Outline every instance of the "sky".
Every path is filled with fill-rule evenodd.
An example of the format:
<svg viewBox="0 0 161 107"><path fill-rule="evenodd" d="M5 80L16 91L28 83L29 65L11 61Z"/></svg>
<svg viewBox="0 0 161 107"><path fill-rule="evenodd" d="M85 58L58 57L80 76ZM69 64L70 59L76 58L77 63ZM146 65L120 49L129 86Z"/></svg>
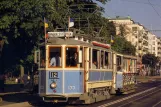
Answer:
<svg viewBox="0 0 161 107"><path fill-rule="evenodd" d="M144 25L144 26L150 30L161 30L161 0L111 0L104 5L100 4L97 4L105 8L105 11L104 16L106 17L115 18L116 16L127 17L129 15L135 22L139 22L139 23ZM161 37L161 31L157 31L157 32L152 31L157 37ZM149 4L149 1L150 1L151 4Z"/></svg>

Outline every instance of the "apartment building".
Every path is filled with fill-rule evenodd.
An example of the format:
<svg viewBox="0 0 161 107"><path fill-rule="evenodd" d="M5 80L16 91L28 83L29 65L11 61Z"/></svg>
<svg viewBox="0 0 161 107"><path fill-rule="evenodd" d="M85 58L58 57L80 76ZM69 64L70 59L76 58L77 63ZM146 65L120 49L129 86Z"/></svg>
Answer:
<svg viewBox="0 0 161 107"><path fill-rule="evenodd" d="M149 49L149 53L154 54L156 56L158 56L158 50L159 46L158 48L160 41L156 36L157 35L151 34L149 34L148 37Z"/></svg>
<svg viewBox="0 0 161 107"><path fill-rule="evenodd" d="M116 16L116 18L112 18L108 20L111 21L115 24L116 30L116 35L119 35L121 33L120 28L120 26L124 26L126 29L125 29L128 33L128 30L131 30L129 29L128 28L126 25L130 25L134 23L134 22L129 16L127 17L122 17Z"/></svg>
<svg viewBox="0 0 161 107"><path fill-rule="evenodd" d="M135 23L129 16L124 18L118 17L110 19L109 20L109 21L113 21L116 27L116 35L118 35L119 37L120 31L120 25L123 25L126 33L124 34L127 34L123 36L127 39L126 40L131 42L133 46L134 45L136 48L136 55L138 56L142 56L142 55L147 53L148 51L148 30L142 25L138 23Z"/></svg>
<svg viewBox="0 0 161 107"><path fill-rule="evenodd" d="M161 59L161 37L158 37L158 57L160 57Z"/></svg>

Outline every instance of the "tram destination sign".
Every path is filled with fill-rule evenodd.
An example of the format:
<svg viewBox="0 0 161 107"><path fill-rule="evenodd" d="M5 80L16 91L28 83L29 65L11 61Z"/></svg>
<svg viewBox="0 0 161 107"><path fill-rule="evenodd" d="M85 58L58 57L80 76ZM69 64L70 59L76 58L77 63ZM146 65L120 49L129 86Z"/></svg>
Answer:
<svg viewBox="0 0 161 107"><path fill-rule="evenodd" d="M48 32L48 36L49 38L56 37L72 37L73 36L73 32Z"/></svg>

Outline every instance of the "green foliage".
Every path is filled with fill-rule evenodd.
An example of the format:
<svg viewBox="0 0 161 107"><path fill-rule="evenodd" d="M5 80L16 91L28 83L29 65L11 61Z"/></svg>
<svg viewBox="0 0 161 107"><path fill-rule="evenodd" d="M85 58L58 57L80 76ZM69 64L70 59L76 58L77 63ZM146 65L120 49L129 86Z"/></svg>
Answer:
<svg viewBox="0 0 161 107"><path fill-rule="evenodd" d="M90 3L83 3L89 5L84 5L76 2L76 0L70 0L70 3L63 0L12 0L14 1L8 0L1 0L0 5L0 36L5 42L0 62L1 64L0 66L3 67L3 70L10 68L15 70L19 69L19 65L25 65L27 69L31 69L31 65L33 64L33 55L34 51L38 46L40 40L44 40L44 21L43 23L44 16L48 21L49 27L46 31L54 31L58 28L63 28L67 29L68 19L68 15L72 18L79 18L84 21L75 20L74 28L80 29L87 33L92 34L96 31L98 36L104 37L108 44L110 40L111 35L115 36L115 27L113 23L108 21L106 18L102 17L102 13L103 9L98 7L93 1L93 5L90 5ZM117 51L123 53L127 52L129 55L131 50L133 55L134 51L133 47L123 38L115 37L114 43L112 48ZM110 0L97 0L104 4ZM72 4L76 4L76 7L72 7Z"/></svg>
<svg viewBox="0 0 161 107"><path fill-rule="evenodd" d="M119 29L120 27L120 36L124 37L126 34L125 30L125 26L124 25L120 25Z"/></svg>
<svg viewBox="0 0 161 107"><path fill-rule="evenodd" d="M136 49L134 46L123 37L119 36L115 36L114 41L114 43L112 45L112 49L116 51L117 52L124 54L131 55L135 55Z"/></svg>
<svg viewBox="0 0 161 107"><path fill-rule="evenodd" d="M154 68L157 63L159 62L159 58L157 57L153 54L146 54L142 56L142 63L145 64L149 65L150 67Z"/></svg>
<svg viewBox="0 0 161 107"><path fill-rule="evenodd" d="M67 20L68 19L65 20L63 19L66 13L68 7L65 1L63 0L58 0L58 3L54 0L13 0L15 1L7 0L1 0L0 5L0 12L1 10L0 17L0 38L2 38L5 42L5 43L1 60L4 66L2 66L1 69L3 68L4 69L11 68L12 65L23 64L28 64L26 65L34 63L33 62L33 51L38 44L41 39L44 39L44 24L43 19L45 16L47 20L48 18L49 28L50 32L52 28L52 30L58 26L62 27L66 24Z"/></svg>

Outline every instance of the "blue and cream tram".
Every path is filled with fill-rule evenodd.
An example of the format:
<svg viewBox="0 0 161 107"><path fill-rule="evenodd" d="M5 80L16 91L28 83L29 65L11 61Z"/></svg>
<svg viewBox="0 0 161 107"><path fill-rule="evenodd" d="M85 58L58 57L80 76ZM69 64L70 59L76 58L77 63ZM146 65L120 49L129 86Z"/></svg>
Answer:
<svg viewBox="0 0 161 107"><path fill-rule="evenodd" d="M128 65L128 61L123 60L125 59L129 59L134 62L137 61L135 57L120 55L122 54L118 54L110 49L110 45L101 43L96 41L89 42L88 40L82 40L84 39L72 36L72 32L69 32L71 37L65 38L65 32L48 32L49 37L46 43L42 44L39 49L35 53L35 61L39 66L39 94L45 102L65 102L76 103L76 101L80 101L84 103L84 104L88 104L111 98L110 97L110 94L115 94L117 90L125 91L124 87L134 84L134 81L131 79L131 82L124 81L124 76L127 72L126 70ZM136 62L131 65L131 73L134 73ZM129 74L128 77L131 78Z"/></svg>

